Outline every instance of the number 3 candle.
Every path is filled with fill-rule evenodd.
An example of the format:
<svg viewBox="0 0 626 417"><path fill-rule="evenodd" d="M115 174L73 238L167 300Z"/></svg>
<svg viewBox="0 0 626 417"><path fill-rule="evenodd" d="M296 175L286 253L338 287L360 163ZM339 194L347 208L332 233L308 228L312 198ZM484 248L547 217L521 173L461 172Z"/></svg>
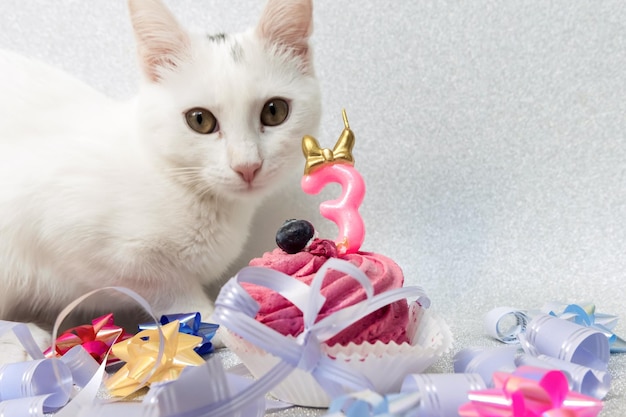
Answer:
<svg viewBox="0 0 626 417"><path fill-rule="evenodd" d="M316 139L311 136L304 136L302 142L302 148L306 161L301 186L304 191L309 194L317 194L329 183L340 183L342 190L342 194L338 199L324 202L320 204L320 214L337 224L339 235L335 243L340 254L357 252L363 242L365 231L363 221L358 211L359 207L363 200L365 192L365 184L360 174L354 167L354 159L351 152L356 138L349 126L345 110L343 110L344 129L333 149L321 148Z"/></svg>

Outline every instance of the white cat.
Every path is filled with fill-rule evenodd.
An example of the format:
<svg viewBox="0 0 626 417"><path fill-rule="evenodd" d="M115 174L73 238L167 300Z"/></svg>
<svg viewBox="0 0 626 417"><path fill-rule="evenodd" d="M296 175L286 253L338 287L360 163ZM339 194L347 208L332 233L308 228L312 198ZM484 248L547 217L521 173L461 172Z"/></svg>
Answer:
<svg viewBox="0 0 626 417"><path fill-rule="evenodd" d="M0 52L0 319L50 324L67 303L92 289L120 285L135 290L149 301L156 314L200 311L206 320L214 308L202 287L219 278L240 252L248 234L251 216L263 197L301 164L300 142L303 135L317 133L320 116L320 96L308 40L312 30L312 0L269 0L256 27L240 34L224 35L191 34L184 30L160 0L128 0L143 78L137 97L129 102L118 103L63 73L10 52ZM132 304L128 298L112 292L82 305L89 310L108 311ZM24 352L4 340L0 348L0 362L23 359ZM49 342L38 332L39 344Z"/></svg>

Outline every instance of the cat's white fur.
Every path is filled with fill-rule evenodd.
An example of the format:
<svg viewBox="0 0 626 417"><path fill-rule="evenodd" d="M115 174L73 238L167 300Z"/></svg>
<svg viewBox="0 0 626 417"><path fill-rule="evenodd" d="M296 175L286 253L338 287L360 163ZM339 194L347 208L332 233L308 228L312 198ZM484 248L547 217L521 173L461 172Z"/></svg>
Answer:
<svg viewBox="0 0 626 417"><path fill-rule="evenodd" d="M319 87L314 75L308 41L312 26L312 0L269 0L256 27L240 34L213 37L185 32L160 0L128 0L143 77L137 97L129 102L117 102L62 72L7 51L0 52L0 319L33 321L50 324L61 308L77 297L93 289L109 286L127 286L148 299L156 314L200 311L206 320L213 307L202 286L219 279L244 246L254 210L264 196L292 173L301 162L300 137L317 132L320 115ZM183 112L194 107L208 108L218 119L219 133L199 135L187 126ZM290 102L289 118L280 126L262 127L259 114L267 99L282 97ZM86 308L103 311L125 308L131 301L113 292L84 303ZM15 346L5 341L0 347L0 362L13 360ZM38 332L39 343L46 344L43 333Z"/></svg>

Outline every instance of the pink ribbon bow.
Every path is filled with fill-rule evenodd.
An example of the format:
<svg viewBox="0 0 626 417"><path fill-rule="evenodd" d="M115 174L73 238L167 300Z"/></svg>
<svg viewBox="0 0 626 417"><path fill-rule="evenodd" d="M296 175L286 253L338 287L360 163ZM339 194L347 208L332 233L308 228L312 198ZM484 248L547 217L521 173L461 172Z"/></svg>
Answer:
<svg viewBox="0 0 626 417"><path fill-rule="evenodd" d="M459 416L464 417L596 417L601 410L603 405L601 401L569 390L567 378L562 371L550 370L527 366L518 367L512 374L500 372L495 372L493 378L495 388L476 391L472 391L467 395L471 401L459 407Z"/></svg>
<svg viewBox="0 0 626 417"><path fill-rule="evenodd" d="M113 314L110 313L92 320L92 325L82 325L67 330L56 339L55 344L47 349L43 354L47 357L57 357L62 356L73 347L77 345L82 345L85 350L100 364L113 344L130 338L132 335L125 332L124 329L114 324ZM111 354L107 359L107 364L119 362L118 358Z"/></svg>

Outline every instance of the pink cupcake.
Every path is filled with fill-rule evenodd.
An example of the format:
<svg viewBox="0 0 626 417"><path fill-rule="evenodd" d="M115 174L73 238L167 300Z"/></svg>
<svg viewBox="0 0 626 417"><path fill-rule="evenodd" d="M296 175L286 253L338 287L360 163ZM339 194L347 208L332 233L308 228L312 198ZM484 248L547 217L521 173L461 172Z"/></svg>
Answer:
<svg viewBox="0 0 626 417"><path fill-rule="evenodd" d="M397 301L378 310L357 321L322 344L321 349L323 353L334 360L349 363L350 367L367 377L374 385L377 391L383 394L399 391L404 377L409 374L422 372L451 346L451 335L445 322L428 310L428 299L421 299L422 305L418 302ZM360 252L338 256L334 241L314 239L303 249L291 254L279 248L250 261L250 266L265 267L284 273L308 285L322 265L330 258L339 258L349 262L358 268L370 279L375 295L404 286L404 278L400 267L392 260L380 254ZM266 288L244 283L244 288L260 306L256 320L284 335L296 337L304 330L302 312L278 293ZM270 393L281 400L302 406L327 407L331 399L313 377L304 371L297 369ZM366 299L365 290L352 278L341 272L330 270L323 281L321 292L326 301L318 316L318 321L335 312ZM254 376L259 379L280 360L233 333L227 332L224 336L224 343L236 353Z"/></svg>

